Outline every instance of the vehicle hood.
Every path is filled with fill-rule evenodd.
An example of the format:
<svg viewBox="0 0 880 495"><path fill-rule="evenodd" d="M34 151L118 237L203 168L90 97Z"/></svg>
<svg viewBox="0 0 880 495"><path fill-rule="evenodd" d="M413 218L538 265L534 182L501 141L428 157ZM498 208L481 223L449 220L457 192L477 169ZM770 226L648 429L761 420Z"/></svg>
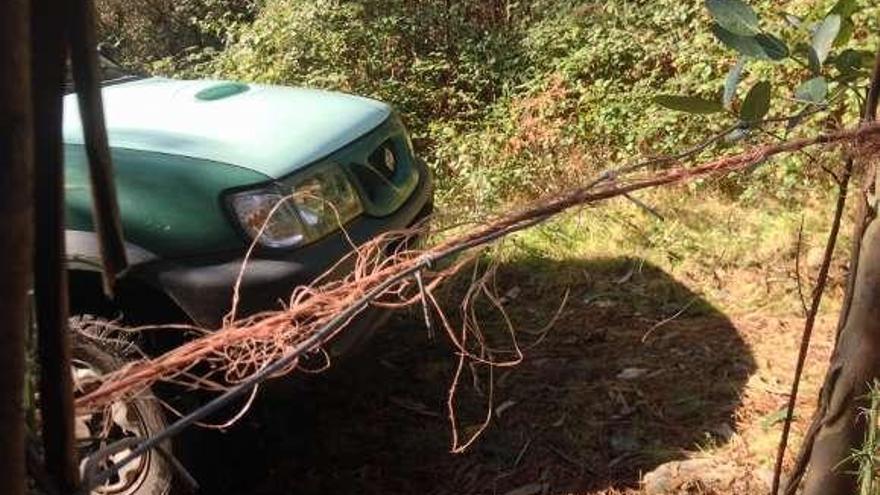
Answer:
<svg viewBox="0 0 880 495"><path fill-rule="evenodd" d="M184 81L161 78L150 78L106 87L102 91L110 147L148 151L214 161L246 168L273 178L279 178L328 155L380 125L392 114L389 106L375 100L326 91L263 85L248 85L210 80ZM67 95L64 101L64 141L70 144L83 144L83 136L76 95Z"/></svg>

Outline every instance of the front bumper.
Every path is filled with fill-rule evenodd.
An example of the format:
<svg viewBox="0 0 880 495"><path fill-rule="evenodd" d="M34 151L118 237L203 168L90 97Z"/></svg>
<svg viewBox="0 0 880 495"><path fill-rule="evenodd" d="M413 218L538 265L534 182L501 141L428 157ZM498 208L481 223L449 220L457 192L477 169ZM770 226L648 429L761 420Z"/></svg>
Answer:
<svg viewBox="0 0 880 495"><path fill-rule="evenodd" d="M261 311L276 310L287 304L293 290L298 286L307 284L330 269L352 249L341 232L336 232L314 243L289 251L275 251L255 252L249 261L240 285L240 299L236 314L241 317ZM129 275L146 280L170 296L185 313L196 323L207 328L218 328L224 316L230 311L234 285L240 271L244 253L239 252L224 256L170 261L164 260L139 266L136 272ZM433 207L433 186L429 171L420 165L420 181L416 189L402 206L392 214L380 218L363 215L346 226L347 235L358 245L381 233L411 226L430 214ZM347 273L351 266L339 266L339 273Z"/></svg>

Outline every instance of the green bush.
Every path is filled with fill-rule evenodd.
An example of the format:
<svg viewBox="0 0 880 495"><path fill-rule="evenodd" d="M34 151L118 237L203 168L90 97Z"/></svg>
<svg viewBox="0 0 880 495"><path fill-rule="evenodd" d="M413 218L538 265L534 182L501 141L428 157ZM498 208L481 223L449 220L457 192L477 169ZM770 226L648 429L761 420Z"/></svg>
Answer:
<svg viewBox="0 0 880 495"><path fill-rule="evenodd" d="M421 129L437 119L478 119L514 77L519 66L513 62L519 38L511 34L514 22L507 16L499 17L491 7L505 2L487 1L449 2L428 1L380 0L354 2L337 0L268 0L253 24L239 26L231 33L232 42L205 71L214 75L262 82L311 86L344 90L373 96L392 102Z"/></svg>
<svg viewBox="0 0 880 495"><path fill-rule="evenodd" d="M460 206L473 211L507 201L529 198L584 181L597 171L630 158L678 150L725 126L717 117L679 115L651 103L660 92L715 98L736 55L713 38L710 18L701 0L604 1L412 0L266 0L231 9L232 0L186 0L172 11L199 12L181 25L195 30L182 45L192 47L172 56L147 58L158 71L193 77L215 77L336 89L379 98L395 105L408 122L420 153L437 173L440 200L446 208ZM767 194L783 200L827 180L811 172L804 157L794 157L777 167L756 170L762 180L730 180L715 182L713 186L747 199ZM751 0L771 32L791 34L779 14L783 10L816 22L834 2ZM852 44L867 47L876 41L880 7L864 5ZM747 87L771 73L769 61L749 64L742 86ZM781 71L786 79L798 80L804 71L794 66ZM775 95L776 112L787 112L787 99ZM143 4L169 0L139 0ZM824 124L813 121L809 130Z"/></svg>
<svg viewBox="0 0 880 495"><path fill-rule="evenodd" d="M498 201L544 193L588 179L599 170L635 157L679 151L731 123L731 119L680 114L658 107L651 102L660 93L686 94L714 98L720 93L728 70L737 56L714 38L703 2L658 0L653 2L589 2L553 12L524 26L519 62L533 74L528 81L497 100L480 123L435 123L434 128L442 130L443 139L435 139L429 154L443 181L443 193L450 198L475 198ZM829 180L806 155L794 155L771 167L758 167L750 177L714 181L712 186L749 201L767 197L788 201L812 187L827 187ZM804 17L808 22L820 20L834 2L750 2L763 14L769 30L790 31L778 13L786 10ZM809 73L803 68L787 66L775 76L785 78L776 80L774 115L791 114L797 106L785 92ZM875 48L880 6L863 6L850 47ZM749 63L742 88L770 75L772 67L769 62ZM813 119L801 132L814 132L828 123ZM849 114L854 114L859 103L851 99Z"/></svg>
<svg viewBox="0 0 880 495"><path fill-rule="evenodd" d="M225 29L237 22L250 22L258 7L257 0L96 0L97 24L100 39L120 61L132 67L149 68L158 61L164 61L165 67L175 69L188 66L192 55L222 47L225 41Z"/></svg>

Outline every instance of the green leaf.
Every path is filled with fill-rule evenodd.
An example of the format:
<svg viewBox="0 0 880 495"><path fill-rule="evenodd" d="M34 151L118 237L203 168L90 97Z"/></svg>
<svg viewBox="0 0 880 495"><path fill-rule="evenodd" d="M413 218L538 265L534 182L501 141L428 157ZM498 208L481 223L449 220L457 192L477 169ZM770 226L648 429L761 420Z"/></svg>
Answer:
<svg viewBox="0 0 880 495"><path fill-rule="evenodd" d="M814 49L811 46L808 55L809 68L814 75L818 75L821 73L821 69L822 63L819 59L818 55Z"/></svg>
<svg viewBox="0 0 880 495"><path fill-rule="evenodd" d="M836 14L840 16L845 19L852 17L859 9L857 0L841 0L830 10L828 15Z"/></svg>
<svg viewBox="0 0 880 495"><path fill-rule="evenodd" d="M798 43L795 47L795 52L803 56L807 59L810 70L813 74L818 75L821 70L821 64L813 47L805 43Z"/></svg>
<svg viewBox="0 0 880 495"><path fill-rule="evenodd" d="M874 62L874 54L870 51L847 49L834 58L834 66L843 74L847 74L855 72L860 72L864 70L872 70Z"/></svg>
<svg viewBox="0 0 880 495"><path fill-rule="evenodd" d="M767 81L760 81L753 86L748 93L746 98L740 111L740 118L745 122L751 123L760 121L766 116L770 108L771 93L772 85Z"/></svg>
<svg viewBox="0 0 880 495"><path fill-rule="evenodd" d="M861 50L857 52L861 55L862 67L867 70L871 70L874 69L877 62L875 54L869 51Z"/></svg>
<svg viewBox="0 0 880 495"><path fill-rule="evenodd" d="M756 40L770 59L776 61L784 60L790 55L790 51L784 41L772 35L764 33L762 33L756 36Z"/></svg>
<svg viewBox="0 0 880 495"><path fill-rule="evenodd" d="M758 17L752 8L741 0L706 0L706 6L717 23L730 32L742 36L752 36L760 33L759 21Z"/></svg>
<svg viewBox="0 0 880 495"><path fill-rule="evenodd" d="M870 75L866 72L848 72L850 73L841 74L837 76L832 78L833 81L838 82L842 84L847 84L860 83L860 80L867 80Z"/></svg>
<svg viewBox="0 0 880 495"><path fill-rule="evenodd" d="M730 70L726 79L722 97L722 103L725 108L729 108L736 94L737 87L742 78L743 71L747 60L743 57L740 57L735 65Z"/></svg>
<svg viewBox="0 0 880 495"><path fill-rule="evenodd" d="M828 93L828 84L824 77L816 77L805 82L798 86L795 91L795 97L799 100L810 103L819 104L824 102Z"/></svg>
<svg viewBox="0 0 880 495"><path fill-rule="evenodd" d="M724 45L735 50L742 55L757 59L770 59L762 46L754 36L742 36L729 32L718 24L714 24L710 27L713 33Z"/></svg>
<svg viewBox="0 0 880 495"><path fill-rule="evenodd" d="M695 114L712 114L722 112L723 108L718 102L690 96L668 95L659 95L652 98L655 103L666 108L677 111Z"/></svg>
<svg viewBox="0 0 880 495"><path fill-rule="evenodd" d="M824 63L830 52L834 42L841 30L842 19L840 15L832 14L824 19L813 35L812 42L812 46L816 53L820 65Z"/></svg>
<svg viewBox="0 0 880 495"><path fill-rule="evenodd" d="M841 27L839 32L832 45L836 47L845 45L852 39L855 29L855 25L851 19L844 18L841 23Z"/></svg>

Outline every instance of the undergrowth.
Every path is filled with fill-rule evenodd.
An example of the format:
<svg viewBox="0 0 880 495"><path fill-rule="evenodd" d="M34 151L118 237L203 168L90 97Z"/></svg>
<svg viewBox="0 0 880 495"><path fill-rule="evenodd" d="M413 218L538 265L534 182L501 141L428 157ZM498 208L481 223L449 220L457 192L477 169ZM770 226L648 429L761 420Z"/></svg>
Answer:
<svg viewBox="0 0 880 495"><path fill-rule="evenodd" d="M867 426L864 443L861 449L852 454L858 468L859 490L858 495L880 495L880 479L878 465L878 457L880 457L880 417L880 384L875 380L870 389L868 400L868 406L863 412L865 422Z"/></svg>
<svg viewBox="0 0 880 495"><path fill-rule="evenodd" d="M718 92L734 55L714 39L702 0L611 1L543 0L516 3L503 0L421 1L399 0L255 0L234 5L226 0L185 0L159 17L150 16L168 0L137 0L124 24L120 21L118 0L99 0L104 38L116 42L126 59L159 73L183 77L213 77L335 89L376 97L394 104L408 122L421 156L429 163L437 179L438 210L456 218L478 218L503 206L568 188L590 179L599 171L634 158L681 150L722 126L708 117L677 114L655 106L650 99L662 92L710 96ZM805 240L801 248L805 264L820 245L834 183L820 166L835 167L841 156L834 154L798 154L771 162L736 177L695 183L689 187L646 193L643 198L666 219L661 221L630 203L619 201L583 216L570 216L515 241L526 251L588 256L604 251L630 251L709 287L733 271L746 280L733 287L706 289L744 309L771 307L784 312L796 311L801 302L791 300L793 247L803 215ZM785 11L814 21L820 18L835 0L749 1L774 30L787 29L777 14ZM880 6L863 3L852 45L866 48L877 41ZM131 27L161 25L161 34L185 33L173 49L161 43L135 45ZM769 64L754 63L743 83L770 76ZM803 128L805 134L835 123L816 120ZM709 149L703 157L725 151L722 146ZM784 286L785 297L774 296Z"/></svg>
<svg viewBox="0 0 880 495"><path fill-rule="evenodd" d="M654 212L621 198L597 207L585 208L513 237L499 256L500 261L532 264L536 270L564 259L594 259L611 255L631 258L658 267L710 304L729 314L763 313L779 316L799 316L803 314L801 295L808 298L823 255L825 238L831 219L820 206L831 200L830 193L816 193L799 202L796 207L780 202L765 202L758 204L732 203L718 193L704 193L701 201L694 201L686 188L680 188L644 193L636 199L652 208ZM825 309L836 307L842 295L849 239L842 239L836 252ZM665 308L672 314L688 301L673 300L673 307ZM559 273L561 279L583 275ZM690 307L689 312L699 311L700 307ZM651 288L662 293L663 287ZM798 288L798 271L801 281Z"/></svg>
<svg viewBox="0 0 880 495"><path fill-rule="evenodd" d="M438 180L438 199L443 209L482 213L508 203L549 193L576 184L600 170L633 157L677 151L720 128L720 123L707 117L678 115L655 106L650 99L662 92L708 96L716 95L735 56L714 39L708 28L709 20L701 0L614 1L538 0L514 3L504 0L467 0L455 2L392 0L259 0L231 7L223 0L188 0L170 11L183 18L162 32L183 32L192 44L187 49L140 46L132 48L141 65L158 73L187 77L212 77L336 89L374 97L393 103L408 122L421 156L430 164ZM802 155L786 159L780 166L766 168L756 176L713 183L713 189L732 199L792 201L810 189L828 187L817 165ZM816 21L834 1L761 0L749 2L768 19L783 10ZM880 6L865 6L860 15L853 47L866 47L876 40ZM131 42L113 22L117 0L102 0L105 38ZM744 84L770 75L769 64L752 64ZM818 121L803 129L812 132L830 122ZM134 4L159 4L166 0L140 0ZM779 18L772 29L787 29ZM192 16L193 8L205 15Z"/></svg>
<svg viewBox="0 0 880 495"><path fill-rule="evenodd" d="M607 1L403 0L259 0L237 3L224 0L138 1L98 0L104 38L115 44L124 60L156 73L181 77L213 77L341 90L382 99L395 105L408 123L419 152L437 176L439 210L456 217L478 217L503 206L557 191L586 181L598 171L634 158L680 150L721 128L708 117L678 115L654 106L650 99L663 92L710 97L718 93L734 56L712 37L702 0ZM638 198L655 212L623 199L571 213L510 239L497 256L547 271L559 259L625 256L660 267L711 305L733 314L753 313L798 316L803 312L801 298L809 298L830 222L829 205L833 204L833 183L819 166L839 164L839 153L815 156L797 155L766 164L740 176L640 194ZM767 18L784 11L816 21L835 0L748 1ZM880 5L863 0L853 44L861 48L875 46L880 25ZM840 303L849 238L839 242L825 309ZM649 288L670 306L664 312L673 315L688 301L663 295L664 287ZM756 63L746 75L744 85L769 76L768 68ZM150 28L177 43L137 43ZM840 122L813 121L802 130L808 133ZM686 309L691 314L706 309L695 305ZM582 275L559 272L560 279Z"/></svg>

